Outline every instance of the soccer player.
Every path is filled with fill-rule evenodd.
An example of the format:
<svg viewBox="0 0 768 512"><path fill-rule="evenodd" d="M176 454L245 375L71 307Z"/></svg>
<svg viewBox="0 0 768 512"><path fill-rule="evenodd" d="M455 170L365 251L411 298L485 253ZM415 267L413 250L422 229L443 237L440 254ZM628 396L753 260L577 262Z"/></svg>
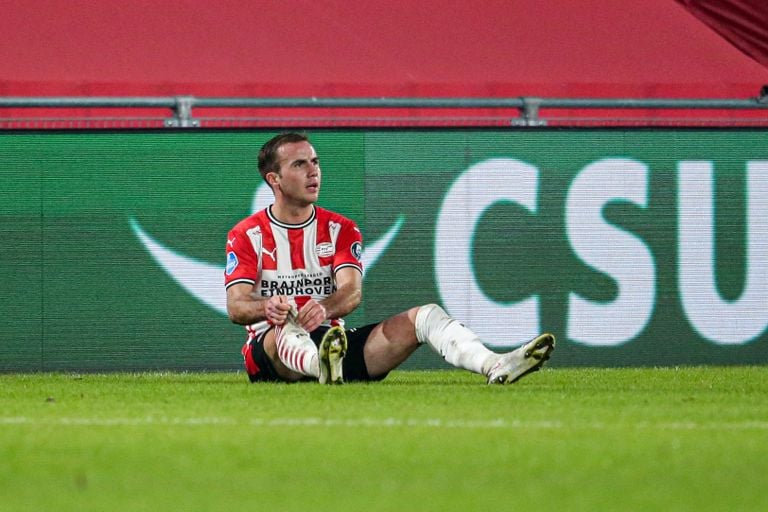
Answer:
<svg viewBox="0 0 768 512"><path fill-rule="evenodd" d="M542 366L554 348L555 338L543 333L510 353L498 354L486 348L477 336L435 304L414 307L378 323L346 330L343 317L355 310L362 300L362 236L354 221L317 206L322 183L319 156L305 134L290 132L275 136L261 148L258 158L258 170L275 195L273 205L242 220L230 230L227 240L225 280L228 314L231 321L246 326L248 337L242 351L250 382L316 380L323 384L350 381L379 381L403 362L422 344L427 344L452 365L486 376L489 384L511 383Z"/></svg>

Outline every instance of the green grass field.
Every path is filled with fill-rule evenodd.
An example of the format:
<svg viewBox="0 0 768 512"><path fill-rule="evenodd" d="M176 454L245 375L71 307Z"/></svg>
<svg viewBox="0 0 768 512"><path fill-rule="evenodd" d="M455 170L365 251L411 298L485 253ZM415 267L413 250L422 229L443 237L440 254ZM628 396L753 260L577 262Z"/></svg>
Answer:
<svg viewBox="0 0 768 512"><path fill-rule="evenodd" d="M265 510L286 511L518 510L523 511L673 510L678 511L768 510L768 367L697 367L660 369L546 369L507 387L486 386L481 377L458 371L399 371L380 384L332 386L312 384L250 386L242 373L50 374L0 375L0 510L157 511Z"/></svg>

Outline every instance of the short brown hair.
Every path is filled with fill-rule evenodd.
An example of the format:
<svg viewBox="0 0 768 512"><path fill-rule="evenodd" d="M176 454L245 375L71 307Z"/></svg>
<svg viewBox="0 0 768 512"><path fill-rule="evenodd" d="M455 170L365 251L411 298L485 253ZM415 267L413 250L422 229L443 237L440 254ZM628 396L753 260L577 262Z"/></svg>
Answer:
<svg viewBox="0 0 768 512"><path fill-rule="evenodd" d="M309 138L306 134L297 132L284 132L274 137L264 144L261 149L258 156L258 170L262 177L266 181L267 173L279 171L278 158L277 152L282 145L290 143L304 142L305 141L309 142Z"/></svg>

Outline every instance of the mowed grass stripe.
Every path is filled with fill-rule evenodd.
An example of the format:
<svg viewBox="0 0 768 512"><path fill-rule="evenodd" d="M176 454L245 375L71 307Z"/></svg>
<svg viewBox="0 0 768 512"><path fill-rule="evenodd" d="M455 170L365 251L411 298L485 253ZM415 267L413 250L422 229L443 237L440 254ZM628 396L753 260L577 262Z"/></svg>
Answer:
<svg viewBox="0 0 768 512"><path fill-rule="evenodd" d="M768 421L753 421L734 423L717 422L713 423L682 422L664 423L654 423L642 422L633 424L577 423L564 423L560 421L509 421L501 419L483 421L479 420L471 421L438 419L366 418L337 420L317 417L260 419L256 418L243 422L234 418L156 417L130 418L78 418L70 417L45 419L25 417L0 417L0 426L27 425L42 425L79 427L169 426L181 426L188 427L218 425L259 427L338 428L412 428L457 429L563 429L602 430L614 428L632 428L640 430L758 430L768 430Z"/></svg>

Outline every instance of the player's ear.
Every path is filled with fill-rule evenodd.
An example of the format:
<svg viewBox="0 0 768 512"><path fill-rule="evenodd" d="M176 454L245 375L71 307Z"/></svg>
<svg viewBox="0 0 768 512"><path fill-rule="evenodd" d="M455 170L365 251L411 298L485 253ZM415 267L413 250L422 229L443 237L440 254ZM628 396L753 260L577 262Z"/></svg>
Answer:
<svg viewBox="0 0 768 512"><path fill-rule="evenodd" d="M270 172L266 174L267 182L270 186L274 186L278 184L280 176L279 173L275 172Z"/></svg>

